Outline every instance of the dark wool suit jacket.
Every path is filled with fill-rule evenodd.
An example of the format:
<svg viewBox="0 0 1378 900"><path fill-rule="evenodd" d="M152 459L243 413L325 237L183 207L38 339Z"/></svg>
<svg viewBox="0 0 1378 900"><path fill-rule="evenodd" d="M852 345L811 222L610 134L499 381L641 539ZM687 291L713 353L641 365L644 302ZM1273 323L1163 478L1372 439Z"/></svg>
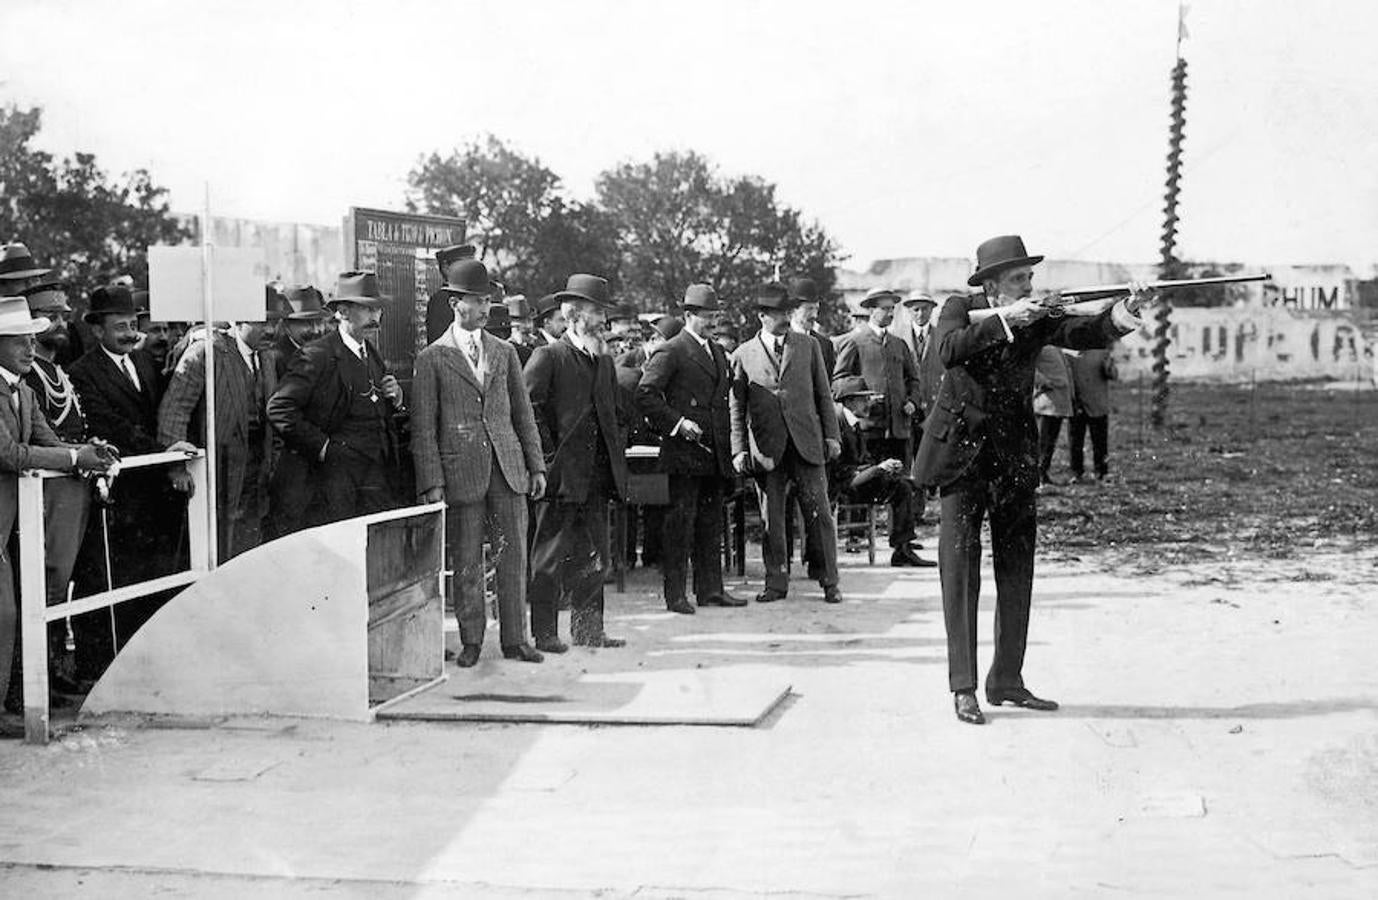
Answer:
<svg viewBox="0 0 1378 900"><path fill-rule="evenodd" d="M486 332L480 337L486 370L481 386L465 354L447 332L417 355L412 389L411 448L415 465L417 494L442 486L448 504L476 503L488 493L494 457L509 489L521 495L530 491L530 475L546 471L542 449L516 348Z"/></svg>
<svg viewBox="0 0 1378 900"><path fill-rule="evenodd" d="M346 416L353 392L367 391L367 373L363 372L361 361L347 347L338 331L333 331L307 345L289 365L288 371L267 403L268 421L288 445L310 460L316 460L324 444L340 426ZM385 363L376 348L365 341L369 357L378 371L385 371ZM395 451L397 438L391 417L385 417L389 444Z"/></svg>
<svg viewBox="0 0 1378 900"><path fill-rule="evenodd" d="M672 474L732 476L729 403L730 363L723 349L711 339L707 343L712 359L689 332L683 331L660 348L647 361L636 392L638 408L662 438L660 461L662 470ZM670 434L682 417L702 428L703 436L700 445Z"/></svg>
<svg viewBox="0 0 1378 900"><path fill-rule="evenodd" d="M946 370L936 401L924 424L924 435L913 465L913 477L919 484L943 487L964 475L985 446L993 452L1000 467L1022 479L1037 482L1037 437L1032 405L1035 360L1045 344L1080 349L1105 347L1133 329L1119 326L1112 317L1120 304L1095 317L1044 318L1028 327L1013 330L1014 342L1008 342L1001 322L994 315L974 324L967 313L990 305L982 294L951 296L943 306L933 337Z"/></svg>
<svg viewBox="0 0 1378 900"><path fill-rule="evenodd" d="M104 438L126 456L157 452L164 448L157 438L157 411L161 399L160 378L152 358L140 349L128 354L140 383L138 391L98 344L71 365L68 371L86 416L89 436Z"/></svg>
<svg viewBox="0 0 1378 900"><path fill-rule="evenodd" d="M806 463L825 465L825 440L839 438L835 413L821 351L813 338L790 330L786 335L783 357L778 366L759 334L738 347L732 356L732 381L730 398L731 446L733 456L743 452L750 453L753 464L779 463L790 440Z"/></svg>
<svg viewBox="0 0 1378 900"><path fill-rule="evenodd" d="M535 349L525 368L524 377L547 465L547 499L581 504L590 498L590 489L596 486L596 443L601 441L610 463L616 498L624 497L628 471L618 412L618 386L611 357L601 354L592 362L566 338Z"/></svg>
<svg viewBox="0 0 1378 900"><path fill-rule="evenodd" d="M831 376L836 364L837 350L832 338L813 330L809 334L818 344L823 357L826 372Z"/></svg>
<svg viewBox="0 0 1378 900"><path fill-rule="evenodd" d="M889 431L894 437L908 438L911 430L911 417L902 410L906 401L913 402L916 408L922 406L918 375L911 352L900 337L887 332L882 339L869 324L863 324L842 337L837 346L837 357L831 375L834 382L850 376L862 376L869 390L884 394L887 405Z"/></svg>

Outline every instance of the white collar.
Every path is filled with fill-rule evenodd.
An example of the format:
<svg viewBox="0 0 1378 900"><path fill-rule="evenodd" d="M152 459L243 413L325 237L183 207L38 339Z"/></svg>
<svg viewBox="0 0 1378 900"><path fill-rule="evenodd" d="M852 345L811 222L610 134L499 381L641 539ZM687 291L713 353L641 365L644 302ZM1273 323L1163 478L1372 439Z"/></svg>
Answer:
<svg viewBox="0 0 1378 900"><path fill-rule="evenodd" d="M482 344L481 334L484 329L468 329L461 327L457 321L452 324L452 328L455 340L462 347L466 346L471 340L477 342L481 350Z"/></svg>
<svg viewBox="0 0 1378 900"><path fill-rule="evenodd" d="M110 351L103 345L99 345L101 349L117 367L123 371L123 360L128 359L128 354L117 354Z"/></svg>
<svg viewBox="0 0 1378 900"><path fill-rule="evenodd" d="M877 326L875 323L867 321L867 325L878 338L883 338L888 329Z"/></svg>
<svg viewBox="0 0 1378 900"><path fill-rule="evenodd" d="M585 339L570 330L565 332L565 336L573 345L578 350L587 354L592 357L597 357L598 353L591 345L592 342Z"/></svg>
<svg viewBox="0 0 1378 900"><path fill-rule="evenodd" d="M844 405L840 405L845 421L847 421L851 427L856 428L860 420L853 412Z"/></svg>
<svg viewBox="0 0 1378 900"><path fill-rule="evenodd" d="M252 361L256 352L244 342L238 333L232 333L233 340L241 356L249 363L252 369Z"/></svg>
<svg viewBox="0 0 1378 900"><path fill-rule="evenodd" d="M21 382L21 376L4 367L0 367L0 375L12 390Z"/></svg>
<svg viewBox="0 0 1378 900"><path fill-rule="evenodd" d="M346 347L358 358L363 351L363 344L349 336L343 329L339 329L339 334Z"/></svg>

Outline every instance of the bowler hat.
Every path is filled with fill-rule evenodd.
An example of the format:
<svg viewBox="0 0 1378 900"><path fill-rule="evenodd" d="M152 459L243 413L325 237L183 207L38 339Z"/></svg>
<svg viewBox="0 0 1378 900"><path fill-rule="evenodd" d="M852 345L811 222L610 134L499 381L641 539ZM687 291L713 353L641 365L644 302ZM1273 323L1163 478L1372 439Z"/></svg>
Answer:
<svg viewBox="0 0 1378 900"><path fill-rule="evenodd" d="M537 301L535 315L535 323L540 324L545 318L558 310L561 302L558 294L549 294L544 296Z"/></svg>
<svg viewBox="0 0 1378 900"><path fill-rule="evenodd" d="M798 305L797 301L790 297L787 288L781 283L772 281L758 288L753 299L754 306L759 310L778 310L787 311Z"/></svg>
<svg viewBox="0 0 1378 900"><path fill-rule="evenodd" d="M927 291L916 289L910 292L902 301L905 306L910 306L922 304L936 305L936 301Z"/></svg>
<svg viewBox="0 0 1378 900"><path fill-rule="evenodd" d="M819 290L814 280L806 277L793 278L789 283L789 296L800 303L817 303L821 302Z"/></svg>
<svg viewBox="0 0 1378 900"><path fill-rule="evenodd" d="M0 248L0 279L22 279L50 274L51 269L38 266L27 247L21 243L9 243Z"/></svg>
<svg viewBox="0 0 1378 900"><path fill-rule="evenodd" d="M483 329L491 333L505 331L510 335L511 325L511 319L508 309L503 305L493 305L489 310L488 317Z"/></svg>
<svg viewBox="0 0 1378 900"><path fill-rule="evenodd" d="M528 320L532 318L532 309L524 294L516 294L506 298L504 302L509 315L512 320Z"/></svg>
<svg viewBox="0 0 1378 900"><path fill-rule="evenodd" d="M293 321L313 320L331 317L330 311L324 308L322 293L312 285L295 285L285 290L286 318Z"/></svg>
<svg viewBox="0 0 1378 900"><path fill-rule="evenodd" d="M445 287L462 295L489 296L493 291L493 286L486 266L480 261L473 259L463 259L456 266L454 277Z"/></svg>
<svg viewBox="0 0 1378 900"><path fill-rule="evenodd" d="M39 334L51 328L51 321L43 316L33 317L26 299L21 296L0 297L0 336Z"/></svg>
<svg viewBox="0 0 1378 900"><path fill-rule="evenodd" d="M861 308L869 309L875 307L881 301L885 299L889 299L896 302L900 299L898 294L892 290L884 288L876 288L867 292L860 304Z"/></svg>
<svg viewBox="0 0 1378 900"><path fill-rule="evenodd" d="M590 302L605 309L613 307L608 281L601 277L588 274L575 274L568 277L565 289L557 293L555 297L562 301L569 300L580 300Z"/></svg>
<svg viewBox="0 0 1378 900"><path fill-rule="evenodd" d="M373 308L383 308L385 299L380 292L376 274L371 272L349 271L339 274L334 296L327 301L327 306L348 302Z"/></svg>
<svg viewBox="0 0 1378 900"><path fill-rule="evenodd" d="M687 309L711 310L722 310L721 305L715 290L711 285L701 283L689 285L685 291L681 306Z"/></svg>
<svg viewBox="0 0 1378 900"><path fill-rule="evenodd" d="M659 336L667 340L676 336L683 330L684 326L683 322L679 319L673 316L667 314L659 317L653 322L652 327Z"/></svg>
<svg viewBox="0 0 1378 900"><path fill-rule="evenodd" d="M82 317L89 324L96 324L106 315L137 315L139 310L135 302L134 291L123 285L112 284L96 288L90 295L89 309Z"/></svg>
<svg viewBox="0 0 1378 900"><path fill-rule="evenodd" d="M26 300L32 313L42 313L51 311L70 312L71 308L68 303L65 287L61 282L53 281L49 281L33 285L19 292Z"/></svg>
<svg viewBox="0 0 1378 900"><path fill-rule="evenodd" d="M455 261L463 259L473 259L476 255L476 247L471 244L461 244L446 247L436 252L436 260L442 273Z"/></svg>
<svg viewBox="0 0 1378 900"><path fill-rule="evenodd" d="M993 277L1003 270L1019 265L1035 265L1043 260L1044 256L1029 256L1019 235L1003 235L986 240L978 246L976 269L967 281L970 287L978 287L987 279Z"/></svg>

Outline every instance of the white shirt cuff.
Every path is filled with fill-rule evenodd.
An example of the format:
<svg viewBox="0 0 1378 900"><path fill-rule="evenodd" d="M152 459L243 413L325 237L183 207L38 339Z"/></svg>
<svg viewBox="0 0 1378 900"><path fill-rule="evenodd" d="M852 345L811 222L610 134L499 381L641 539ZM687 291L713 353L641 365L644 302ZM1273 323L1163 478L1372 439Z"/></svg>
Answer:
<svg viewBox="0 0 1378 900"><path fill-rule="evenodd" d="M1003 329L1007 339L1010 343L1014 342L1014 336L1002 310L997 310L996 315Z"/></svg>
<svg viewBox="0 0 1378 900"><path fill-rule="evenodd" d="M1143 319L1129 312L1126 306L1126 302L1122 300L1113 306L1111 316L1113 324L1125 333L1136 331L1143 325Z"/></svg>
<svg viewBox="0 0 1378 900"><path fill-rule="evenodd" d="M671 436L681 436L681 430L688 419L681 417L676 424L671 433Z"/></svg>
<svg viewBox="0 0 1378 900"><path fill-rule="evenodd" d="M70 455L71 466L74 471L77 469L78 457L78 451L68 447L68 451Z"/></svg>

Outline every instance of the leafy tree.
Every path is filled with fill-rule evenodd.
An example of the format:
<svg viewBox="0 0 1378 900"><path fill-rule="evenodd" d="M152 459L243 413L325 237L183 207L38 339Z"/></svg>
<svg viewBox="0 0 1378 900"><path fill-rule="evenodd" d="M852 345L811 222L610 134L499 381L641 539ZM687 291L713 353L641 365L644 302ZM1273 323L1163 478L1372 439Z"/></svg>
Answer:
<svg viewBox="0 0 1378 900"><path fill-rule="evenodd" d="M756 176L722 177L703 155L692 152L657 153L649 163L625 163L603 173L595 183L599 204L617 225L622 261L622 291L645 309L662 308L679 300L686 285L700 280L713 284L738 322L750 319L747 303L757 287L780 271L782 277L811 276L826 293L835 283L834 267L842 258L838 245L815 223L804 223L801 212L779 203L774 185Z"/></svg>
<svg viewBox="0 0 1378 900"><path fill-rule="evenodd" d="M139 284L147 281L147 246L180 243L193 235L170 213L165 189L155 185L148 170L138 169L113 182L91 153L82 153L57 161L51 154L29 146L41 127L41 108L22 110L13 105L0 109L0 240L24 242L40 261L59 270L73 283L94 287L119 274L131 274Z"/></svg>

